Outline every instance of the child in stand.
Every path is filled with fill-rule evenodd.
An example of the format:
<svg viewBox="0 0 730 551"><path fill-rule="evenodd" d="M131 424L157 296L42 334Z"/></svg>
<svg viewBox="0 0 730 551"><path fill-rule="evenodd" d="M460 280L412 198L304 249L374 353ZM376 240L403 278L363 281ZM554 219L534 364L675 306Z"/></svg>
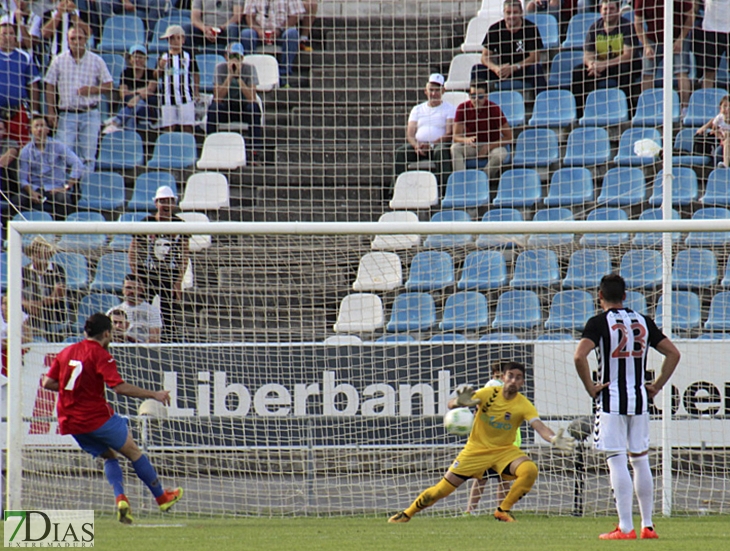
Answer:
<svg viewBox="0 0 730 551"><path fill-rule="evenodd" d="M183 49L185 42L185 33L183 27L171 24L160 38L168 40L169 50L160 56L154 77L160 80L158 91L160 118L159 127L169 131L179 127L179 131L192 133L195 125L195 100L199 98L199 74L196 62L190 52Z"/></svg>
<svg viewBox="0 0 730 551"><path fill-rule="evenodd" d="M730 164L730 96L726 96L721 99L719 106L719 113L704 125L697 130L696 134L701 135L708 133L716 136L720 143L719 147L715 152L716 155L721 156L722 160L717 164L718 168L727 168Z"/></svg>
<svg viewBox="0 0 730 551"><path fill-rule="evenodd" d="M482 497L487 480L486 477L482 479L474 479L470 491L467 507L464 514L471 514L475 512ZM503 377L504 373L501 362L496 362L492 367L491 379L485 384L485 388L504 385ZM498 502L503 501L510 488L510 481L499 479L496 493ZM519 428L513 445L520 447L522 439Z"/></svg>

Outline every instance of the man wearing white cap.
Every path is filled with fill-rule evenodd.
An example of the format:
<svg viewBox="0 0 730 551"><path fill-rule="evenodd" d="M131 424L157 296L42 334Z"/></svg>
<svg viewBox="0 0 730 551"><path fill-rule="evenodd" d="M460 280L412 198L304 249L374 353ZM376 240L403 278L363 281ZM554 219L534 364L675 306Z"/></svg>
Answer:
<svg viewBox="0 0 730 551"><path fill-rule="evenodd" d="M160 114L159 127L169 129L177 125L185 132L192 132L195 124L195 100L198 96L199 76L197 65L191 53L182 49L185 42L185 31L181 25L169 25L161 38L168 40L168 51L160 55L155 73L155 77L160 80L158 96Z"/></svg>
<svg viewBox="0 0 730 551"><path fill-rule="evenodd" d="M409 163L420 161L430 161L436 164L435 172L441 185L451 171L451 167L449 147L452 139L453 123L456 111L456 107L449 103L443 101L444 85L444 78L441 74L435 73L430 75L424 90L427 101L417 105L411 110L406 131L407 144L397 148L395 155L395 179L401 173L407 171Z"/></svg>
<svg viewBox="0 0 730 551"><path fill-rule="evenodd" d="M177 315L182 312L181 304L183 279L188 260L188 237L180 234L154 235L137 235L132 241L128 255L131 272L141 279L150 296L158 295L160 300L159 304L163 322L162 335L162 342L172 342ZM160 186L157 190L154 200L158 212L145 217L142 222L184 222L175 213L177 197L170 186Z"/></svg>

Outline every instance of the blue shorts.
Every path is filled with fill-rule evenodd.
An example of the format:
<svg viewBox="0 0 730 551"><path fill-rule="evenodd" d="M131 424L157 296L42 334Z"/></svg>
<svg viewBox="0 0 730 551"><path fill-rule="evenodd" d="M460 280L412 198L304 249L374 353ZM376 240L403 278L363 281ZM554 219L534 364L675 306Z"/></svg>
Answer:
<svg viewBox="0 0 730 551"><path fill-rule="evenodd" d="M92 432L75 435L73 437L83 450L95 457L99 456L111 448L117 452L125 444L128 434L128 423L126 419L115 413L104 425Z"/></svg>

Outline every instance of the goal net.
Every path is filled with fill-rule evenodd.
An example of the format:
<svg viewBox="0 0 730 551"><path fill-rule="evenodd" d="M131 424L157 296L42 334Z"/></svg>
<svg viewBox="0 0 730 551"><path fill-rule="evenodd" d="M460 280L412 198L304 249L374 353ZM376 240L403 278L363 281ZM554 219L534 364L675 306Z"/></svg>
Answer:
<svg viewBox="0 0 730 551"><path fill-rule="evenodd" d="M629 283L628 306L652 316L683 351L682 365L653 406L651 464L656 476L656 503L666 514L728 513L730 383L724 363L730 344L730 192L727 53L721 49L727 28L715 1L694 12L680 1L672 18L648 1L564 1L560 11L533 2L406 0L281 2L296 11L297 26L269 21L256 41L246 19L262 2L248 1L237 30L212 15L202 37L187 0L173 0L155 13L79 13L88 26L87 52L103 58L91 91L113 78L100 95L72 94L56 56L69 42L67 19L55 13L36 14L57 33L16 37L38 68L11 90L28 90L16 108L0 88L0 107L10 104L0 130L0 204L5 240L0 255L0 289L7 297L7 371L2 374L3 493L14 508L92 508L109 512L112 498L100 464L58 433L53 394L38 385L58 351L81 338L84 321L93 312L109 312L115 324L114 353L124 379L144 387L170 390L170 408L108 394L115 410L128 418L134 438L150 457L165 485L186 488L177 514L284 515L384 514L399 510L440 477L465 441L445 433L441 419L457 384L485 385L495 362L514 359L529 366L525 392L552 429L571 426L584 436L593 411L573 368L572 354L586 319L597 311L597 283L605 273L620 272ZM615 512L604 461L584 439L575 455L556 453L525 427L522 445L540 467L539 481L518 509L552 514L605 515ZM144 487L123 461L127 495L140 513L157 510ZM439 515L463 510L469 484L431 510ZM47 138L75 153L47 162ZM660 51L682 33L683 54L664 57ZM495 505L494 480L489 482L480 508L486 512ZM53 115L33 133L32 111ZM80 120L94 128L75 140L72 130ZM0 79L18 73L0 60Z"/></svg>

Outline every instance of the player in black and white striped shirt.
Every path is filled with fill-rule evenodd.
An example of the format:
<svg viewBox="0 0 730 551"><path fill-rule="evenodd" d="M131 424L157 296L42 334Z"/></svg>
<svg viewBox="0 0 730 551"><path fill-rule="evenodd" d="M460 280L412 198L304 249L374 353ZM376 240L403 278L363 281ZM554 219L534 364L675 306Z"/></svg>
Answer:
<svg viewBox="0 0 730 551"><path fill-rule="evenodd" d="M632 516L632 485L636 493L642 520L641 539L653 539L658 537L653 528L653 480L648 458L649 442L649 423L648 402L665 386L679 362L680 354L676 347L658 328L652 319L624 307L626 288L623 278L615 273L602 278L599 290L599 298L603 313L593 317L587 322L574 356L576 369L589 395L597 401L595 448L606 453L610 476L619 518L619 525L614 531L600 535L599 539L636 539ZM649 346L665 356L660 374L654 382L646 382L646 363ZM593 382L587 357L595 349L598 362L598 382ZM627 462L627 453L634 472L633 485Z"/></svg>

